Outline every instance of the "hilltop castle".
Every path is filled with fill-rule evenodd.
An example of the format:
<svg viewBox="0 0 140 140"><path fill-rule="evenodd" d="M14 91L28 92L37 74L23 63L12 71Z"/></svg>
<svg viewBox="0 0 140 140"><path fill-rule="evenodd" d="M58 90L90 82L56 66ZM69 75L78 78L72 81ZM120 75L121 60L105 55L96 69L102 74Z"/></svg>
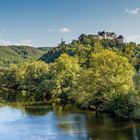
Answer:
<svg viewBox="0 0 140 140"><path fill-rule="evenodd" d="M110 40L116 40L120 43L123 43L124 41L124 37L121 35L117 36L115 32L109 32L101 31L103 32L98 32L98 34L93 36L96 37L94 38L101 40L105 39Z"/></svg>

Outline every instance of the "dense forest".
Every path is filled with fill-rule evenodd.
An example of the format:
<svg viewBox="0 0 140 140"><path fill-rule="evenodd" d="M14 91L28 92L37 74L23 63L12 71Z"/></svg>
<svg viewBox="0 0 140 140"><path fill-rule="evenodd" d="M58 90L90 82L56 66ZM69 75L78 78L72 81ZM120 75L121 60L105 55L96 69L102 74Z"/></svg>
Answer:
<svg viewBox="0 0 140 140"><path fill-rule="evenodd" d="M4 66L9 66L11 64L15 64L20 63L24 61L31 60L36 60L50 49L49 47L36 48L27 46L17 46L11 45L9 46L0 46L0 64L1 68L2 66L6 67Z"/></svg>
<svg viewBox="0 0 140 140"><path fill-rule="evenodd" d="M80 108L92 110L101 112L103 111L112 113L118 116L127 117L133 117L140 116L139 110L140 104L140 90L139 86L140 82L140 76L139 72L140 66L140 46L133 42L127 43L120 43L116 40L101 40L95 39L93 35L88 35L82 34L77 40L73 40L71 43L67 44L64 42L60 43L57 47L51 49L45 53L41 49L36 52L37 49L25 52L24 49L20 52L20 56L26 57L26 53L28 52L30 57L31 54L39 60L35 61L24 61L23 63L15 64L11 64L7 67L1 67L0 72L0 102L16 101L21 102L41 102L41 101L53 104L60 104L69 103L74 104ZM7 48L1 48L5 53L0 52L3 56L3 58L5 61L7 57L4 58L4 54L8 55L7 52ZM13 56L13 54L9 56L10 60L18 58ZM16 50L13 52L17 52Z"/></svg>

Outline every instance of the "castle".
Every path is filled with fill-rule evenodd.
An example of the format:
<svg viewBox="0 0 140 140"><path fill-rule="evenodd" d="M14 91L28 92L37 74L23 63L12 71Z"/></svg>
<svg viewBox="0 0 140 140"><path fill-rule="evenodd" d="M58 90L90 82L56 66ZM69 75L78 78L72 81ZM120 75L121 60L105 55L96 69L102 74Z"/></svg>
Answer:
<svg viewBox="0 0 140 140"><path fill-rule="evenodd" d="M121 35L117 36L116 33L112 32L108 32L102 31L103 32L98 32L98 34L93 36L96 37L94 38L101 40L105 39L110 40L116 40L120 43L124 43L124 37Z"/></svg>

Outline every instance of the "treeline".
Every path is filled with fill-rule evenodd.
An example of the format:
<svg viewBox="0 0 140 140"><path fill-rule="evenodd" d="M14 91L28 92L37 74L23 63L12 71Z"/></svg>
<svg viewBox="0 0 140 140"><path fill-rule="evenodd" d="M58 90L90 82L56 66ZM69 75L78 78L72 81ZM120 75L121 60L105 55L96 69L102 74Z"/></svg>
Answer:
<svg viewBox="0 0 140 140"><path fill-rule="evenodd" d="M26 46L17 46L12 45L8 46L0 46L0 67L5 67L10 65L11 64L16 64L20 63L24 61L31 60L35 61L36 60L49 50L51 49L49 48L37 48Z"/></svg>
<svg viewBox="0 0 140 140"><path fill-rule="evenodd" d="M23 102L32 101L37 102L41 101L59 104L63 102L69 102L74 104L80 107L80 108L89 109L97 111L106 111L111 112L119 116L132 117L139 115L140 99L140 90L139 86L140 82L140 76L138 72L139 68L139 46L134 43L124 44L119 44L114 41L104 40L100 41L98 40L94 40L92 37L89 39L90 36L86 36L89 42L82 39L83 35L76 41L74 41L70 44L66 44L63 42L56 48L53 49L46 54L41 58L45 59L48 63L41 61L29 62L25 62L21 64L16 65L12 65L7 68L0 68L0 81L1 89L4 90L9 89L16 92L1 92L0 96L2 102L12 100L11 97L12 96L17 100Z"/></svg>
<svg viewBox="0 0 140 140"><path fill-rule="evenodd" d="M100 48L108 49L121 55L128 58L129 61L136 69L138 72L140 65L140 44L137 45L135 42L125 43L121 43L121 44L116 40L98 40L94 38L94 35L87 35L83 34L79 36L78 40L73 40L70 44L66 44L65 42L60 43L58 46L58 47L52 49L43 55L41 56L39 60L46 61L44 62L50 63L54 62L61 54L65 53L73 57L74 56L79 56L79 62L80 64L88 67L88 62L91 55L91 53L95 52L97 47L97 51L101 49Z"/></svg>

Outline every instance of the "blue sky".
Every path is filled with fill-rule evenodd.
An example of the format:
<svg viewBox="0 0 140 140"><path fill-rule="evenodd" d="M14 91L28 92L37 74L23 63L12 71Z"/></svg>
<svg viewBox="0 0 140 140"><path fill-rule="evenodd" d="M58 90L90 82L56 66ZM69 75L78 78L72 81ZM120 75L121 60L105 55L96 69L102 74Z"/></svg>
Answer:
<svg viewBox="0 0 140 140"><path fill-rule="evenodd" d="M81 33L91 34L89 33L95 34L99 31L103 30L116 32L118 35L120 34L124 35L127 41L133 41L140 42L140 0L0 0L0 44L4 45L15 44L17 45L24 44L36 46L55 46L59 43L62 37L68 42L72 40L77 38Z"/></svg>

